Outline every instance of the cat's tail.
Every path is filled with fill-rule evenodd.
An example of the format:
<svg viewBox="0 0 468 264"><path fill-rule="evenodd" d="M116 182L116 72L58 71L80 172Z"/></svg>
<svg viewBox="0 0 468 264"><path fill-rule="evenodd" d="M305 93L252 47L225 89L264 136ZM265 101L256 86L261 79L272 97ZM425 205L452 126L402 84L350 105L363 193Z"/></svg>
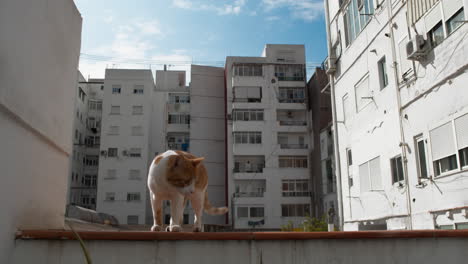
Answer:
<svg viewBox="0 0 468 264"><path fill-rule="evenodd" d="M204 209L207 214L214 215L220 215L224 214L228 212L228 208L226 207L213 207L208 199L208 193L209 192L205 191L204 204Z"/></svg>

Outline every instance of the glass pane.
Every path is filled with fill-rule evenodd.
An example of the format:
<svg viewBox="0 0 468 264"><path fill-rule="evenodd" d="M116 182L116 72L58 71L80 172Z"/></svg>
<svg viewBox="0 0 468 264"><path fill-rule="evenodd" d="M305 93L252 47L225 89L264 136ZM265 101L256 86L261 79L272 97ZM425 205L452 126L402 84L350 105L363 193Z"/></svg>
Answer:
<svg viewBox="0 0 468 264"><path fill-rule="evenodd" d="M463 24L464 16L464 10L463 8L460 10L453 16L447 21L447 33L450 34Z"/></svg>
<svg viewBox="0 0 468 264"><path fill-rule="evenodd" d="M421 140L417 142L418 151L419 163L419 167L420 177L423 178L428 178L427 167L426 156L425 145L424 140Z"/></svg>
<svg viewBox="0 0 468 264"><path fill-rule="evenodd" d="M400 157L399 156L396 160L397 169L398 177L399 181L401 181L405 178L404 177L402 162L402 158Z"/></svg>

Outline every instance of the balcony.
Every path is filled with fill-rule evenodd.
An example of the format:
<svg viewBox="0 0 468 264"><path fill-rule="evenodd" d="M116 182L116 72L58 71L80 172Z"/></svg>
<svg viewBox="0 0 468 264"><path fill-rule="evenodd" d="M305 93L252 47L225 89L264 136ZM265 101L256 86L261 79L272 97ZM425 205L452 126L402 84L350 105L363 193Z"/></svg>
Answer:
<svg viewBox="0 0 468 264"><path fill-rule="evenodd" d="M293 98L279 97L278 99L279 103L301 103L301 104L305 103L305 99L303 98Z"/></svg>
<svg viewBox="0 0 468 264"><path fill-rule="evenodd" d="M289 144L280 144L280 149L308 149L308 145L306 144L291 144L287 143Z"/></svg>
<svg viewBox="0 0 468 264"><path fill-rule="evenodd" d="M168 143L168 149L170 150L174 150L189 151L189 143Z"/></svg>
<svg viewBox="0 0 468 264"><path fill-rule="evenodd" d="M239 193L234 193L234 197L264 197L264 192L237 192Z"/></svg>
<svg viewBox="0 0 468 264"><path fill-rule="evenodd" d="M280 120L278 121L280 126L306 126L307 124L308 123L304 120Z"/></svg>

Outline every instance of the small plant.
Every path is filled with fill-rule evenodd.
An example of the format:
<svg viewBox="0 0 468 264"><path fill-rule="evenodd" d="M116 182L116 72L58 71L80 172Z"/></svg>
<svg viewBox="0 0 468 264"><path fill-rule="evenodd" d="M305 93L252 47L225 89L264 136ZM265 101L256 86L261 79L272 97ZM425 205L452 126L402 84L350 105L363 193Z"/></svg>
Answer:
<svg viewBox="0 0 468 264"><path fill-rule="evenodd" d="M326 216L325 215L320 218L316 218L308 216L307 215L306 219L301 225L301 229L305 232L324 232L328 231L328 226L326 218Z"/></svg>
<svg viewBox="0 0 468 264"><path fill-rule="evenodd" d="M288 232L293 232L294 230L294 225L292 221L287 221L289 222L285 225L281 225L281 231Z"/></svg>

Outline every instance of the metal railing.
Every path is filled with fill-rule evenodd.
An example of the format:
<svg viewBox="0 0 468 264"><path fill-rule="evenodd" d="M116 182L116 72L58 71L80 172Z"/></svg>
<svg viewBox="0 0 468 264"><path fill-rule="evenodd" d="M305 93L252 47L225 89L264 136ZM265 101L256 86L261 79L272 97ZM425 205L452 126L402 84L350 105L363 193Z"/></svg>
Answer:
<svg viewBox="0 0 468 264"><path fill-rule="evenodd" d="M278 99L279 103L305 103L305 98L289 98L279 97Z"/></svg>
<svg viewBox="0 0 468 264"><path fill-rule="evenodd" d="M279 120L280 127L281 126L305 126L307 125L306 121L300 120Z"/></svg>
<svg viewBox="0 0 468 264"><path fill-rule="evenodd" d="M308 145L306 144L280 144L280 148L283 149L307 149L308 147Z"/></svg>
<svg viewBox="0 0 468 264"><path fill-rule="evenodd" d="M263 173L264 164L252 164L250 168L243 166L235 167L233 170L234 173Z"/></svg>
<svg viewBox="0 0 468 264"><path fill-rule="evenodd" d="M262 197L264 196L264 192L236 192L238 193L234 193L234 197Z"/></svg>

